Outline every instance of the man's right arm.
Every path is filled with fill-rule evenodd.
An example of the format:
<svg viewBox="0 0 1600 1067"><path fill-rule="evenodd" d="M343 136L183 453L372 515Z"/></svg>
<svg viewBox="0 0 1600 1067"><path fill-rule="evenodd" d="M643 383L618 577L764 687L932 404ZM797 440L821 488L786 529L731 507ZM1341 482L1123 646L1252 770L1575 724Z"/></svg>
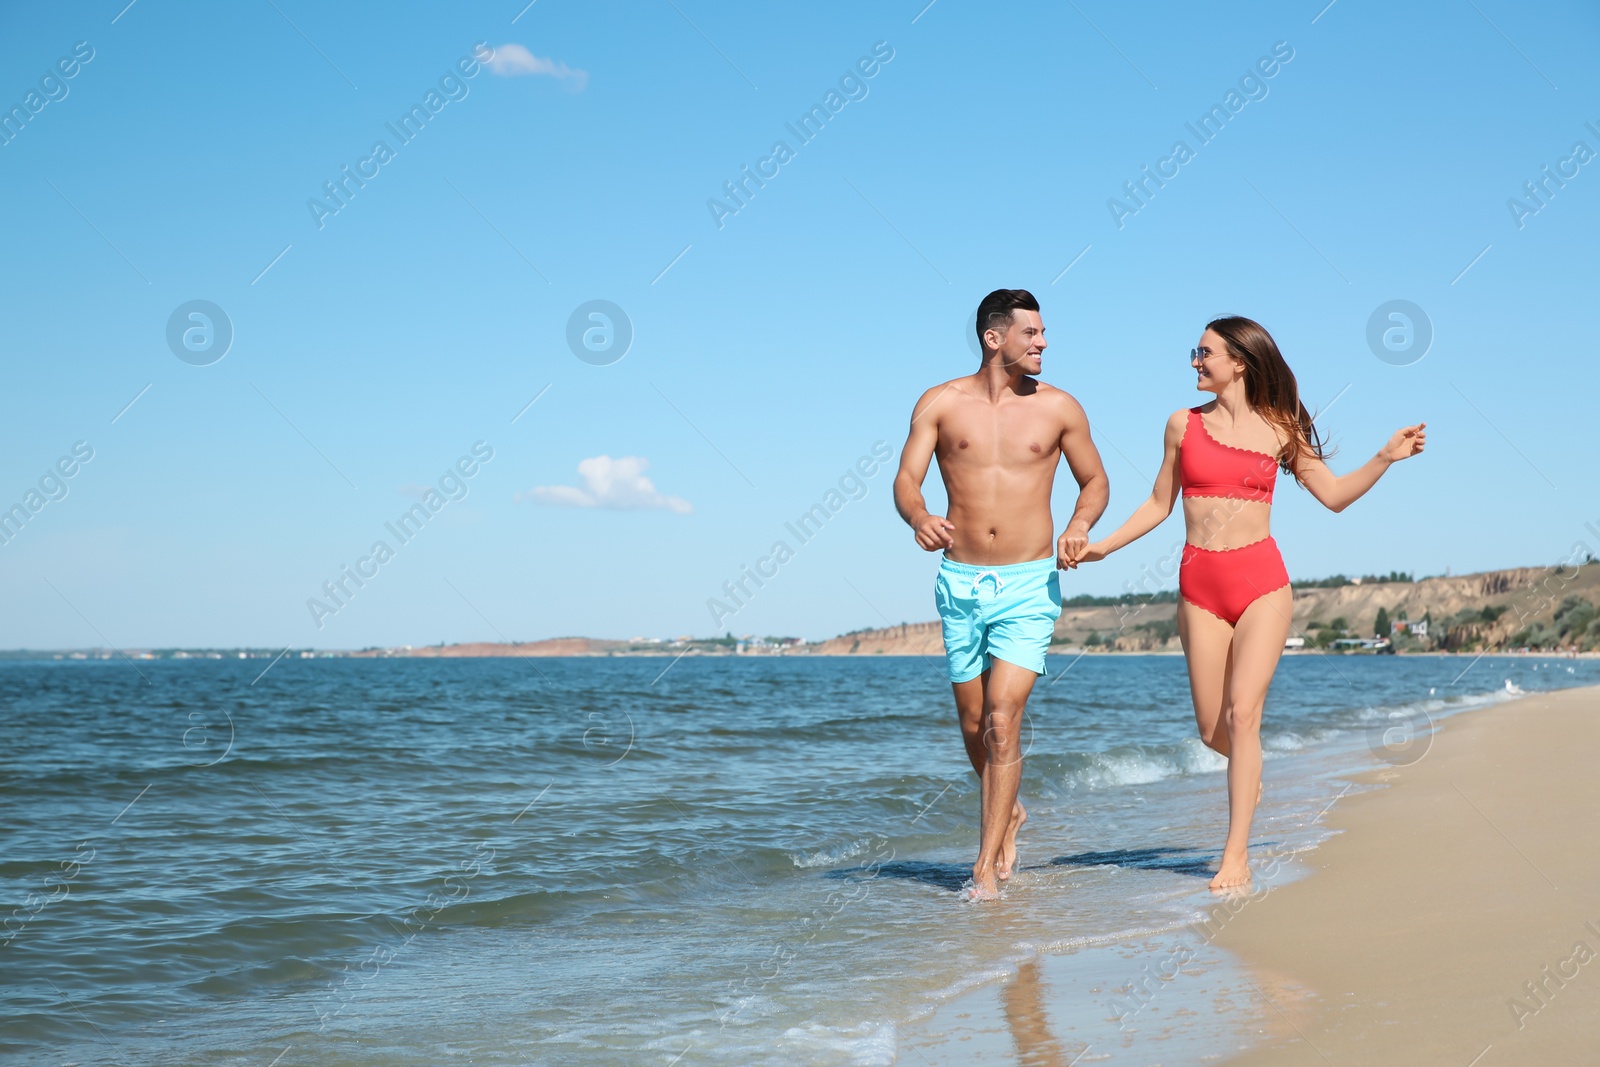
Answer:
<svg viewBox="0 0 1600 1067"><path fill-rule="evenodd" d="M894 498L896 509L904 521L913 528L918 545L928 552L954 546L949 531L955 529L940 516L928 512L921 488L938 442L938 424L937 401L947 387L941 386L926 391L916 404L894 484Z"/></svg>

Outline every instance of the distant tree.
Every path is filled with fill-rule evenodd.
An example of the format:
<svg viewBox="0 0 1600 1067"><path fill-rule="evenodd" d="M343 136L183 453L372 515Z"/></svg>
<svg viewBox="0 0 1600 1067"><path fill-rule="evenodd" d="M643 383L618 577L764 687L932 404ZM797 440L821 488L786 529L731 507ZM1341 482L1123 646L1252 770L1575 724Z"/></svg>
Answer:
<svg viewBox="0 0 1600 1067"><path fill-rule="evenodd" d="M1348 623L1345 617L1341 616L1335 618L1328 624L1328 628L1342 634L1348 629Z"/></svg>
<svg viewBox="0 0 1600 1067"><path fill-rule="evenodd" d="M1097 646L1104 642L1097 631L1091 631L1085 639L1084 644L1086 647Z"/></svg>
<svg viewBox="0 0 1600 1067"><path fill-rule="evenodd" d="M1156 620L1138 624L1135 629L1148 632L1156 640L1165 641L1177 635L1177 626L1175 618L1165 620Z"/></svg>
<svg viewBox="0 0 1600 1067"><path fill-rule="evenodd" d="M1374 635L1381 638L1389 636L1391 623L1388 613L1385 607L1380 606L1377 612L1374 625Z"/></svg>

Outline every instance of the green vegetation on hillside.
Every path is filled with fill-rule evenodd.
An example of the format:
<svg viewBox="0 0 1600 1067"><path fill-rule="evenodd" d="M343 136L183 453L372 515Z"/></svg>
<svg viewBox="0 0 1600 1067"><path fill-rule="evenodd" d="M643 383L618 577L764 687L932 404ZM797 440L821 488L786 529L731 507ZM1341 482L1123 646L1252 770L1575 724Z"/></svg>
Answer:
<svg viewBox="0 0 1600 1067"><path fill-rule="evenodd" d="M1514 647L1547 648L1575 646L1591 648L1600 643L1600 626L1595 623L1600 610L1594 603L1571 596L1564 599L1549 623L1537 622L1519 631L1510 638L1510 644Z"/></svg>
<svg viewBox="0 0 1600 1067"><path fill-rule="evenodd" d="M1371 584L1413 583L1415 579L1411 573L1393 571L1386 575L1368 575L1353 579L1342 575L1335 575L1328 578L1313 580L1297 580L1291 582L1291 586L1296 589L1329 588L1336 588L1350 585Z"/></svg>
<svg viewBox="0 0 1600 1067"><path fill-rule="evenodd" d="M1097 596L1082 594L1063 600L1063 608L1105 607L1138 604L1167 603L1176 603L1178 598L1177 590L1165 590L1150 594L1123 593L1117 596Z"/></svg>

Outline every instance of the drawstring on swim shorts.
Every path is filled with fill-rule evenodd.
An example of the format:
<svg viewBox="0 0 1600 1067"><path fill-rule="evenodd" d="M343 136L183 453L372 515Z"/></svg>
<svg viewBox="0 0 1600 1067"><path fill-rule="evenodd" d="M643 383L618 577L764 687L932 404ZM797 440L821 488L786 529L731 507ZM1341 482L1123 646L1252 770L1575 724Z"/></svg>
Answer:
<svg viewBox="0 0 1600 1067"><path fill-rule="evenodd" d="M998 595L1003 588L1004 581L996 570L984 570L974 575L972 586L972 598L977 600L981 581L987 577L993 579L994 587L994 594Z"/></svg>

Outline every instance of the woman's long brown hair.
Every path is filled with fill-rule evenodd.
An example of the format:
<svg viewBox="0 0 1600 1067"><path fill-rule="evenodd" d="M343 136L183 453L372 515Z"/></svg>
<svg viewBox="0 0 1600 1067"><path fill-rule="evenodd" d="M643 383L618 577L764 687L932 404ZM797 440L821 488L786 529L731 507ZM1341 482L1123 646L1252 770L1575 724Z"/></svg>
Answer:
<svg viewBox="0 0 1600 1067"><path fill-rule="evenodd" d="M1226 343L1229 355L1245 364L1245 390L1248 404L1285 437L1286 441L1277 458L1283 470L1299 480L1298 465L1307 458L1325 460L1334 452L1321 437L1310 414L1300 399L1296 379L1271 335L1258 323L1245 317L1229 316L1210 321L1205 328L1218 334Z"/></svg>

